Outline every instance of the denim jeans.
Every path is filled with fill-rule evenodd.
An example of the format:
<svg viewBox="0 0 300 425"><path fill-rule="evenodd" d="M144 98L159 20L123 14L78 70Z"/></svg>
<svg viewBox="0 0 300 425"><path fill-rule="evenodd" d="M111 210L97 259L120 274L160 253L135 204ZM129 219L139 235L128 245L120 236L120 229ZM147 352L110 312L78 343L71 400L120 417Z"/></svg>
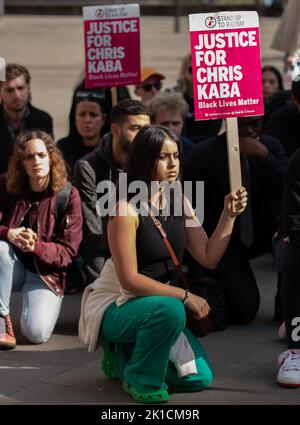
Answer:
<svg viewBox="0 0 300 425"><path fill-rule="evenodd" d="M22 289L22 309L20 322L21 332L29 341L37 344L45 342L50 338L60 313L61 306L63 297L57 295L49 289L38 273L33 273L25 268L23 264L16 255L11 244L5 241L0 241L0 316L6 316L9 312L10 299L12 291L17 291Z"/></svg>

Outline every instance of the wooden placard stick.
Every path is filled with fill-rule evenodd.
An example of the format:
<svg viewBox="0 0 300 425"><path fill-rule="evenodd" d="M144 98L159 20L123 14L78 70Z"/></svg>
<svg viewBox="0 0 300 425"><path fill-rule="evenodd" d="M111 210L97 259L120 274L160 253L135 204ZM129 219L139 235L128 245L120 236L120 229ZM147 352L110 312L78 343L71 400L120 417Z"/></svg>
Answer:
<svg viewBox="0 0 300 425"><path fill-rule="evenodd" d="M241 171L240 156L239 143L238 126L236 117L232 118L225 118L226 124L227 151L229 175L230 189L231 192L235 192L242 186L241 177Z"/></svg>
<svg viewBox="0 0 300 425"><path fill-rule="evenodd" d="M117 95L117 87L113 86L115 87L111 87L111 91L112 103L112 107L113 107L117 104L118 100Z"/></svg>

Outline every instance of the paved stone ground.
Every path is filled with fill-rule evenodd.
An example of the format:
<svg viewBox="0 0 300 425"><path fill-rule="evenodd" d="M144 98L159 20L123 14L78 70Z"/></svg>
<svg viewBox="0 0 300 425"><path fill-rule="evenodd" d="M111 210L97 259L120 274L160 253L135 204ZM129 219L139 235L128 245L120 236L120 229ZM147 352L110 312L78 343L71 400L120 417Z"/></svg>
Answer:
<svg viewBox="0 0 300 425"><path fill-rule="evenodd" d="M118 382L110 382L103 376L99 366L99 350L90 356L77 338L77 326L80 304L80 294L65 296L61 315L53 336L46 344L37 346L30 345L20 336L17 322L20 310L20 293L12 296L12 314L18 337L18 347L12 352L0 352L0 404L17 404L28 405L51 404L114 405L122 404L133 405L132 399L123 393ZM255 404L274 405L299 403L299 391L280 389L276 383L276 360L279 353L285 349L285 344L276 340L276 326L272 318L276 279L275 269L270 256L264 256L252 262L261 292L261 307L255 322L246 326L232 326L222 332L210 334L202 340L215 369L215 378L212 388L201 393L174 395L168 405L203 405L247 405ZM54 116L56 137L60 137L67 133L67 121L72 89L78 80L83 66L83 37L82 24L79 17L42 16L7 16L0 19L0 55L10 62L15 61L29 66L32 76L33 104L48 111ZM178 73L180 61L188 50L187 18L181 18L181 34L173 34L173 18L159 17L143 17L142 22L142 57L144 65L153 65L167 75L166 86L174 85ZM278 20L265 18L261 20L262 63L272 63L281 67L281 53L270 50L269 45Z"/></svg>
<svg viewBox="0 0 300 425"><path fill-rule="evenodd" d="M18 319L20 311L20 293L14 293L12 300L12 315L19 344L14 351L0 352L0 404L87 404L104 406L124 404L133 405L133 400L123 393L119 382L107 380L100 369L100 349L89 355L76 336L80 304L80 294L69 295L65 297L61 315L53 335L47 343L36 346L30 345L21 337L18 326ZM209 356L215 371L215 379L211 388L201 393L181 394L173 395L168 405L274 405L299 404L299 391L282 389L276 383L277 366L276 361L278 354L285 349L285 344L276 339L277 326L272 320L273 302L275 291L276 275L271 257L267 255L252 261L261 294L261 305L256 320L248 326L230 326L226 330L210 334L201 340Z"/></svg>

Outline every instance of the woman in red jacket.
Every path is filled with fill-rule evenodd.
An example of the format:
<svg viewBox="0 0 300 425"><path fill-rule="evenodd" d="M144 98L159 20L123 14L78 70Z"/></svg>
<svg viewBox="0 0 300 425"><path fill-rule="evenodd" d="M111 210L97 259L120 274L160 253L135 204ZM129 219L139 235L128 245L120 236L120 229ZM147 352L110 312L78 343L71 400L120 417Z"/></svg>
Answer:
<svg viewBox="0 0 300 425"><path fill-rule="evenodd" d="M8 173L0 176L0 337L0 349L11 349L17 346L9 314L11 292L22 289L21 333L33 343L41 343L47 341L51 335L58 318L64 293L66 270L76 255L82 238L82 216L80 198L76 188L68 186L66 167L63 158L49 135L39 130L32 130L20 135L9 164ZM57 213L58 198L64 192L69 193L66 207L60 218Z"/></svg>

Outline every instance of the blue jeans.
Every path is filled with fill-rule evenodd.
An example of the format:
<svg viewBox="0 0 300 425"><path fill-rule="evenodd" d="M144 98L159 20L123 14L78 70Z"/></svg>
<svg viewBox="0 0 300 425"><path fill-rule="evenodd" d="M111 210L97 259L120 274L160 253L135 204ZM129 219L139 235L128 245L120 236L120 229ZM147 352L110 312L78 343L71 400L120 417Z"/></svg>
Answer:
<svg viewBox="0 0 300 425"><path fill-rule="evenodd" d="M4 241L0 241L0 316L6 316L9 312L9 306L12 291L17 291L22 289L22 309L20 322L21 332L30 342L38 344L45 342L50 338L60 313L61 305L63 297L57 295L49 289L38 273L33 273L25 268L23 264L16 255L11 244Z"/></svg>

